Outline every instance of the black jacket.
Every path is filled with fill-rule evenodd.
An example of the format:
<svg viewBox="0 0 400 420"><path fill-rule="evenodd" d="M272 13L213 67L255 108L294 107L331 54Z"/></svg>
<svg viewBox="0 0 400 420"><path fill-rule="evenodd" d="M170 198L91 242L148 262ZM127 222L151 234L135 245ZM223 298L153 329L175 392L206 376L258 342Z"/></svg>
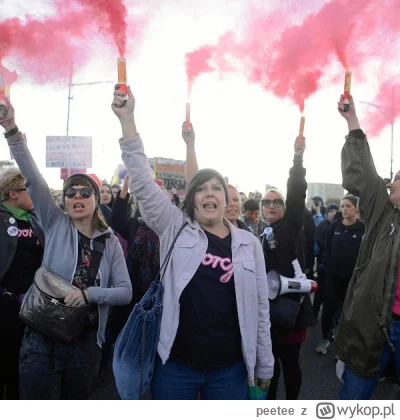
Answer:
<svg viewBox="0 0 400 420"><path fill-rule="evenodd" d="M322 263L322 258L324 254L325 250L326 239L331 225L331 222L326 219L320 223L316 228L316 232L315 236L316 240L316 243L320 251L319 254L318 259L318 263Z"/></svg>
<svg viewBox="0 0 400 420"><path fill-rule="evenodd" d="M156 276L159 270L159 251L158 253L159 241L157 235L145 224L138 213L133 218L129 216L128 208L130 195L128 193L125 199L120 199L120 193L119 191L113 205L111 220L111 227L125 239L128 241L128 253L126 259L128 270L132 284L133 290L133 302L135 303L139 301L147 290L149 284L141 284L138 280L142 272L143 265L147 263L147 283L151 282ZM138 249L141 245L135 242L135 237L139 230L141 239L151 238L152 242L156 242L156 248L154 251L149 245L148 250Z"/></svg>
<svg viewBox="0 0 400 420"><path fill-rule="evenodd" d="M304 258L302 262L300 249L302 232L304 221L304 208L307 186L305 178L306 171L302 163L302 159L295 158L290 173L287 185L287 190L286 209L283 218L275 222L270 225L272 232L268 234L263 233L262 241L265 257L267 272L274 269L284 276L294 278L294 272L292 261L298 258L303 270L305 266Z"/></svg>
<svg viewBox="0 0 400 420"><path fill-rule="evenodd" d="M350 281L356 264L361 244L365 231L365 227L363 223L358 220L352 225L348 226L344 225L342 220L339 220L332 223L327 234L324 256L324 262L328 269L329 276L347 283Z"/></svg>
<svg viewBox="0 0 400 420"><path fill-rule="evenodd" d="M14 259L15 253L17 249L18 240L18 236L10 236L7 231L9 227L14 226L18 227L18 222L16 219L14 224L10 223L11 214L4 208L0 201L0 285L2 279L9 269ZM32 229L44 248L44 237L43 232L39 224L35 213L33 211L31 214L30 222Z"/></svg>
<svg viewBox="0 0 400 420"><path fill-rule="evenodd" d="M109 338L111 342L115 341L126 322L131 312L134 305L139 302L147 290L150 283L156 276L160 268L159 255L159 241L157 235L147 226L139 215L135 213L135 217L129 217L129 193L125 199L120 198L120 192L118 192L112 208L111 222L111 226L114 231L120 234L128 243L128 253L126 259L127 266L132 286L132 300L129 305L114 307L109 323ZM140 241L145 241L149 236L153 239L144 244ZM156 247L151 247L154 243L156 243ZM138 233L139 239L135 241Z"/></svg>
<svg viewBox="0 0 400 420"><path fill-rule="evenodd" d="M301 259L299 255L299 259L303 264L305 269L309 270L309 277L313 279L314 257L314 248L315 230L315 226L313 216L311 212L306 208L304 208L304 222L302 235L301 254Z"/></svg>

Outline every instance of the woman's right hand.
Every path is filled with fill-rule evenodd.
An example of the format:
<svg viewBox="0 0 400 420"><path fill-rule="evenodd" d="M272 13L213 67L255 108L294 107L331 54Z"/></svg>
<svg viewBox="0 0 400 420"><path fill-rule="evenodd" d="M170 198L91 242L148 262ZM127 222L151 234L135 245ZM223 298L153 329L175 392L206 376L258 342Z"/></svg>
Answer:
<svg viewBox="0 0 400 420"><path fill-rule="evenodd" d="M356 112L354 101L352 96L350 94L349 101L349 110L345 112L343 111L344 103L344 99L345 101L344 95L341 95L340 99L338 103L338 111L342 117L346 120L348 124L349 130L350 131L357 129L360 129L360 127L358 119Z"/></svg>
<svg viewBox="0 0 400 420"><path fill-rule="evenodd" d="M0 107L2 107L2 111L4 111L2 114L0 111L0 125L7 131L9 131L16 127L15 118L15 112L13 107L7 98L6 103L6 105L4 105L0 104Z"/></svg>
<svg viewBox="0 0 400 420"><path fill-rule="evenodd" d="M122 199L126 199L128 193L129 187L129 175L127 172L124 178L124 183L122 189L120 193L120 198Z"/></svg>
<svg viewBox="0 0 400 420"><path fill-rule="evenodd" d="M115 114L120 120L124 120L132 118L134 114L135 104L135 99L133 95L129 86L127 87L128 91L127 97L123 92L118 89L120 85L115 85L114 98L112 104L112 109Z"/></svg>

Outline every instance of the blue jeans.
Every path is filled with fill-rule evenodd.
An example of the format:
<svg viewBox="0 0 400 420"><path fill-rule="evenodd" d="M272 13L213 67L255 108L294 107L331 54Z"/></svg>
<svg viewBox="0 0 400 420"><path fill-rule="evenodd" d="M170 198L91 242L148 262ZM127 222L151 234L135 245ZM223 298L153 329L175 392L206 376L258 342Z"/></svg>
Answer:
<svg viewBox="0 0 400 420"><path fill-rule="evenodd" d="M23 338L20 355L20 389L21 399L39 400L50 399L77 400L88 399L94 382L97 377L102 353L97 344L97 336L95 332L80 336L68 343L53 340L27 327Z"/></svg>
<svg viewBox="0 0 400 420"><path fill-rule="evenodd" d="M395 353L386 342L382 356L380 370L378 374L375 378L367 379L355 374L350 369L345 368L342 379L345 381L341 389L339 399L344 400L369 400L385 368L393 357L397 379L400 380L400 320L391 322L389 333L389 338L395 348Z"/></svg>
<svg viewBox="0 0 400 420"><path fill-rule="evenodd" d="M246 367L243 361L234 364L229 366L200 370L183 363L169 359L164 366L157 354L155 365L155 369L152 384L152 395L154 400L197 400L200 392L201 400L245 400L247 397L247 392L248 376Z"/></svg>

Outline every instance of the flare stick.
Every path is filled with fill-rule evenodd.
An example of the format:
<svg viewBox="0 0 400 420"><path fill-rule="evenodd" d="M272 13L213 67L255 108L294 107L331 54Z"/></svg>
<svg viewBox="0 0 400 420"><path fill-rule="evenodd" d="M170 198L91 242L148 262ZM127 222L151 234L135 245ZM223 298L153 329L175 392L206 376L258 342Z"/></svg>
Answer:
<svg viewBox="0 0 400 420"><path fill-rule="evenodd" d="M127 79L126 62L126 58L121 57L117 59L118 77L119 90L123 92L126 96L128 92L127 89Z"/></svg>
<svg viewBox="0 0 400 420"><path fill-rule="evenodd" d="M191 127L190 126L190 104L188 101L186 104L186 118L185 123L187 128Z"/></svg>
<svg viewBox="0 0 400 420"><path fill-rule="evenodd" d="M303 116L301 116L300 123L299 132L299 136L303 136L304 132L305 121L305 117Z"/></svg>
<svg viewBox="0 0 400 420"><path fill-rule="evenodd" d="M7 95L6 94L6 88L4 80L4 76L2 72L0 72L0 117L4 118L7 116L8 112L8 108L6 100Z"/></svg>
<svg viewBox="0 0 400 420"><path fill-rule="evenodd" d="M349 112L350 94L351 86L352 72L347 70L346 71L345 75L344 90L344 101L343 112Z"/></svg>

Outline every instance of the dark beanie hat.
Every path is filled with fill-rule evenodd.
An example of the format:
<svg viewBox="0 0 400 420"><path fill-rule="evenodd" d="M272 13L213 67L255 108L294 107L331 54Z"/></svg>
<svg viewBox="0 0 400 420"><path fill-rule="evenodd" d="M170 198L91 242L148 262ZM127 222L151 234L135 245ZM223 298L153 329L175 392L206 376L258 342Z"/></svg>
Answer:
<svg viewBox="0 0 400 420"><path fill-rule="evenodd" d="M335 204L331 204L327 206L326 213L328 213L333 210L339 211L339 207Z"/></svg>
<svg viewBox="0 0 400 420"><path fill-rule="evenodd" d="M65 201L65 193L67 189L75 186L80 185L88 187L93 189L96 195L96 200L99 205L100 203L100 190L98 184L89 176L85 174L75 174L71 176L65 181L63 188L63 197Z"/></svg>

